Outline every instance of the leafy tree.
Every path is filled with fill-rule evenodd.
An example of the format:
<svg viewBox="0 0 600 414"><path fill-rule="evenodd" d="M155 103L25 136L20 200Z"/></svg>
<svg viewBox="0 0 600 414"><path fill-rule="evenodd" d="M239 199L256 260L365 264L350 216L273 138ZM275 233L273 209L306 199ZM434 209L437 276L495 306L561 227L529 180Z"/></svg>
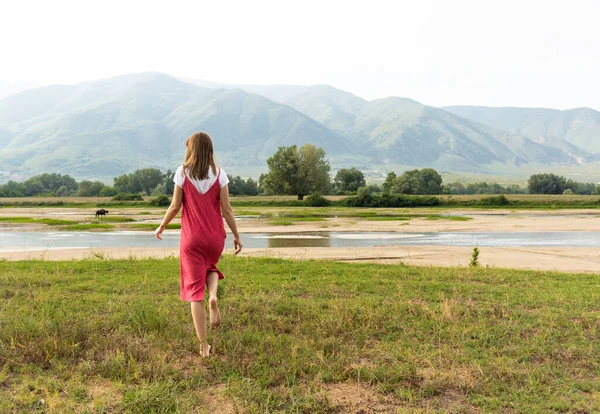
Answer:
<svg viewBox="0 0 600 414"><path fill-rule="evenodd" d="M259 189L264 189L264 182L268 174L262 173L259 177L258 183Z"/></svg>
<svg viewBox="0 0 600 414"><path fill-rule="evenodd" d="M24 183L20 183L10 180L4 186L4 193L6 197L24 197L25 195L25 188L23 184Z"/></svg>
<svg viewBox="0 0 600 414"><path fill-rule="evenodd" d="M78 196L85 197L99 196L102 190L105 186L104 184L98 181L93 182L85 180L79 183Z"/></svg>
<svg viewBox="0 0 600 414"><path fill-rule="evenodd" d="M249 177L246 181L239 176L233 176L235 177L228 176L229 180L229 193L232 195L258 195L259 193L258 183L250 178Z"/></svg>
<svg viewBox="0 0 600 414"><path fill-rule="evenodd" d="M34 196L42 194L56 194L57 190L63 186L65 186L69 192L74 192L78 190L78 185L75 179L67 175L63 175L54 173L50 174L45 173L30 178L22 183L23 187L23 194L26 196Z"/></svg>
<svg viewBox="0 0 600 414"><path fill-rule="evenodd" d="M248 178L245 183L244 190L245 194L248 195L254 196L260 194L260 190L258 184L259 183L251 178Z"/></svg>
<svg viewBox="0 0 600 414"><path fill-rule="evenodd" d="M174 194L174 187L175 185L173 180L175 174L172 170L168 169L164 175L165 194L170 195Z"/></svg>
<svg viewBox="0 0 600 414"><path fill-rule="evenodd" d="M595 189L594 193L596 194L594 195L600 195L600 184L598 184Z"/></svg>
<svg viewBox="0 0 600 414"><path fill-rule="evenodd" d="M433 169L428 168L420 170L416 169L407 171L402 174L402 176L391 179L391 193L402 194L411 194L415 195L420 194L425 194L430 195L442 193L442 177ZM390 176L388 173L388 179Z"/></svg>
<svg viewBox="0 0 600 414"><path fill-rule="evenodd" d="M278 151L266 161L270 171L262 179L261 185L267 194L294 194L298 196L298 200L303 200L304 195L316 192L327 192L330 185L329 171L330 167L329 163L325 158L325 153L322 148L318 148L311 144L305 144L299 150L296 145L288 147L279 147Z"/></svg>
<svg viewBox="0 0 600 414"><path fill-rule="evenodd" d="M456 182L444 185L444 193L447 194L523 194L527 191L518 185L514 184L506 187L494 182L490 183L486 182L476 182L467 184L466 186L460 182L456 181Z"/></svg>
<svg viewBox="0 0 600 414"><path fill-rule="evenodd" d="M100 192L100 196L103 197L112 197L118 194L118 192L116 188L114 187L105 186Z"/></svg>
<svg viewBox="0 0 600 414"><path fill-rule="evenodd" d="M571 188L575 194L588 195L595 193L596 189L596 184L592 183L583 183L575 182L573 186L569 188Z"/></svg>
<svg viewBox="0 0 600 414"><path fill-rule="evenodd" d="M526 189L521 187L520 186L516 184L513 184L506 187L506 194L524 194L526 193Z"/></svg>
<svg viewBox="0 0 600 414"><path fill-rule="evenodd" d="M424 191L418 194L429 194L427 195L442 194L442 178L440 174L435 170L430 168L426 168L419 171L420 180L422 184L422 190Z"/></svg>
<svg viewBox="0 0 600 414"><path fill-rule="evenodd" d="M61 197L66 197L71 195L70 191L67 187L63 185L56 191L56 196Z"/></svg>
<svg viewBox="0 0 600 414"><path fill-rule="evenodd" d="M279 147L276 153L266 160L269 168L268 174L261 176L263 188L267 194L298 194L297 187L297 181L299 178L299 159L297 146L295 145L288 147Z"/></svg>
<svg viewBox="0 0 600 414"><path fill-rule="evenodd" d="M468 194L502 194L506 193L506 188L499 184L494 182L490 183L486 182L479 182L475 183L471 183L467 185L465 193Z"/></svg>
<svg viewBox="0 0 600 414"><path fill-rule="evenodd" d="M466 188L463 183L459 181L455 181L455 182L447 184L443 186L443 193L446 194L457 195L461 194L465 194L466 190Z"/></svg>
<svg viewBox="0 0 600 414"><path fill-rule="evenodd" d="M325 151L321 148L319 148L312 144L305 144L300 148L299 159L299 186L298 199L302 200L304 195L317 192L327 194L330 189L330 166L329 162L325 157Z"/></svg>
<svg viewBox="0 0 600 414"><path fill-rule="evenodd" d="M562 194L567 187L567 181L564 177L545 173L547 174L535 174L531 176L528 181L528 192L531 194Z"/></svg>
<svg viewBox="0 0 600 414"><path fill-rule="evenodd" d="M347 168L341 168L337 173L334 179L334 185L337 192L344 193L348 191L353 192L357 191L361 187L366 186L366 183L364 175L361 171L355 168L345 169Z"/></svg>
<svg viewBox="0 0 600 414"><path fill-rule="evenodd" d="M141 185L137 177L133 174L124 174L120 176L115 178L114 179L114 186L118 192L123 193L138 193L142 191Z"/></svg>
<svg viewBox="0 0 600 414"><path fill-rule="evenodd" d="M364 186L360 187L357 191L357 194L360 198L360 196L364 197L365 196L374 194L379 193L382 191L380 187L374 184L370 184L372 185Z"/></svg>
<svg viewBox="0 0 600 414"><path fill-rule="evenodd" d="M156 186L164 181L164 177L163 173L159 170L154 168L137 169L134 174L139 182L139 184L143 192L144 192L149 196L154 188L156 188Z"/></svg>
<svg viewBox="0 0 600 414"><path fill-rule="evenodd" d="M395 179L397 178L397 175L393 172L389 172L387 175L385 182L382 185L382 189L383 193L388 194L391 192L391 189Z"/></svg>
<svg viewBox="0 0 600 414"><path fill-rule="evenodd" d="M163 183L159 183L153 190L151 195L159 196L160 195L166 195L166 185Z"/></svg>
<svg viewBox="0 0 600 414"><path fill-rule="evenodd" d="M134 173L121 175L121 176L114 178L114 185L119 192L134 193L144 192L146 195L150 195L157 185L165 181L165 175L160 170L153 168L147 168L145 169L137 169Z"/></svg>

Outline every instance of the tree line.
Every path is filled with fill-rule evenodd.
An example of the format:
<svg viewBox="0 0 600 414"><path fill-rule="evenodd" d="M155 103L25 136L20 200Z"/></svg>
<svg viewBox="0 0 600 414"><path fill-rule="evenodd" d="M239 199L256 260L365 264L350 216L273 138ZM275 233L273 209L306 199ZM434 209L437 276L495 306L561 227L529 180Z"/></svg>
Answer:
<svg viewBox="0 0 600 414"><path fill-rule="evenodd" d="M600 194L600 185L592 183L581 183L553 174L535 174L529 177L526 188L516 185L503 186L493 182L481 182L464 184L458 181L445 184L441 176L436 170L429 168L408 170L399 175L390 171L381 186L373 184L367 185L364 173L356 168L343 168L338 170L332 182L331 182L329 161L325 158L325 151L310 144L306 144L300 148L294 145L289 147L279 147L278 151L266 161L270 171L259 178L259 190L268 195L297 195L300 201L308 194L368 195L378 193L385 194L424 195L495 194L569 194L594 195Z"/></svg>
<svg viewBox="0 0 600 414"><path fill-rule="evenodd" d="M159 169L148 168L137 170L133 173L122 175L113 179L114 183L111 187L99 181L85 180L78 182L71 176L54 173L50 174L46 173L34 176L22 182L9 181L5 184L0 186L0 197L26 197L35 196L58 197L113 197L119 194L160 195L172 195L174 190L174 171L168 170L163 173ZM229 190L232 195L258 195L260 191L258 183L250 178L245 180L238 176L229 176Z"/></svg>
<svg viewBox="0 0 600 414"><path fill-rule="evenodd" d="M239 176L228 176L230 195L296 195L300 201L307 195L316 194L358 195L363 196L375 194L423 195L498 194L570 194L595 195L600 194L600 185L592 183L581 183L553 174L535 174L529 177L526 188L516 185L503 186L497 183L481 182L464 184L458 181L445 184L440 174L434 169L428 168L407 170L400 175L390 171L381 186L374 184L368 185L363 172L356 168L343 168L338 170L332 181L330 174L330 164L323 149L311 144L306 144L301 147L294 145L286 147L282 146L267 160L268 172L260 176L258 182L250 178L244 179ZM160 195L172 195L174 190L174 172L170 170L164 172L154 168L146 168L114 178L113 186L108 186L101 182L85 180L78 182L72 177L55 173L37 175L21 183L12 181L0 186L0 197L52 196L113 197L119 194Z"/></svg>

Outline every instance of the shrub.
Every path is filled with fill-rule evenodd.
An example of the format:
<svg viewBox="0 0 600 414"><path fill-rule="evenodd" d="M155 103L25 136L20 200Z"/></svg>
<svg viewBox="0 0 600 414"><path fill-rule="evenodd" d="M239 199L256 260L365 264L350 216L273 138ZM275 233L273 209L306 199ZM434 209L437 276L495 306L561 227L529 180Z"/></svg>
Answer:
<svg viewBox="0 0 600 414"><path fill-rule="evenodd" d="M170 205L171 202L168 196L162 194L157 197L151 200L150 203L153 206L166 206Z"/></svg>
<svg viewBox="0 0 600 414"><path fill-rule="evenodd" d="M117 189L113 188L115 187L110 187L106 186L101 189L100 194L101 197L112 197L117 195L118 193Z"/></svg>
<svg viewBox="0 0 600 414"><path fill-rule="evenodd" d="M500 196L485 197L480 200L479 200L478 204L483 205L506 205L510 204L510 201L503 195L498 195Z"/></svg>
<svg viewBox="0 0 600 414"><path fill-rule="evenodd" d="M436 197L432 196L412 196L408 195L374 194L365 194L355 197L346 198L345 202L346 206L351 207L383 207L387 208L402 207L436 206L440 204L440 200Z"/></svg>
<svg viewBox="0 0 600 414"><path fill-rule="evenodd" d="M311 195L305 200L305 204L312 207L325 207L330 205L330 201L318 193L316 193Z"/></svg>
<svg viewBox="0 0 600 414"><path fill-rule="evenodd" d="M123 193L119 193L112 198L113 201L143 201L143 197L139 194Z"/></svg>
<svg viewBox="0 0 600 414"><path fill-rule="evenodd" d="M573 194L573 190L569 188L567 189L565 189L562 194L565 195L571 195Z"/></svg>
<svg viewBox="0 0 600 414"><path fill-rule="evenodd" d="M478 248L479 247L474 247L471 257L471 260L469 266L472 267L478 267L479 265L479 256L480 252Z"/></svg>

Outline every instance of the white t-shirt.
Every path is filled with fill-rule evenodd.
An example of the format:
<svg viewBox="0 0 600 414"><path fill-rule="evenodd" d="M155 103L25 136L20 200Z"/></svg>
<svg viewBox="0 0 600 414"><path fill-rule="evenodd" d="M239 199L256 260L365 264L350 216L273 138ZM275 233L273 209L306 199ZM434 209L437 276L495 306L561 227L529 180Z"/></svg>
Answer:
<svg viewBox="0 0 600 414"><path fill-rule="evenodd" d="M175 174L173 179L174 183L183 189L183 185L186 178L189 178L191 182L199 192L203 194L207 192L212 186L216 182L217 176L213 172L210 166L208 172L209 179L200 180L184 175L183 170L183 166L179 166ZM220 188L222 188L228 184L229 180L225 171L217 167L217 175L220 169L219 182Z"/></svg>

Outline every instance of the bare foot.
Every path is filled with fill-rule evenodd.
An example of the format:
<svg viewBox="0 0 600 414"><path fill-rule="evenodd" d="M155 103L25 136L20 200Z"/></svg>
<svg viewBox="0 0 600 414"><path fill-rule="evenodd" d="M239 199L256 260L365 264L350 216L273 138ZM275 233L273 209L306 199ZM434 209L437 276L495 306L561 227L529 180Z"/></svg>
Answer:
<svg viewBox="0 0 600 414"><path fill-rule="evenodd" d="M215 298L210 298L209 302L210 320L210 328L214 330L218 328L220 325L220 313L217 304L217 299Z"/></svg>
<svg viewBox="0 0 600 414"><path fill-rule="evenodd" d="M201 355L203 358L207 358L211 356L210 355L211 346L207 344L204 352L201 351Z"/></svg>

